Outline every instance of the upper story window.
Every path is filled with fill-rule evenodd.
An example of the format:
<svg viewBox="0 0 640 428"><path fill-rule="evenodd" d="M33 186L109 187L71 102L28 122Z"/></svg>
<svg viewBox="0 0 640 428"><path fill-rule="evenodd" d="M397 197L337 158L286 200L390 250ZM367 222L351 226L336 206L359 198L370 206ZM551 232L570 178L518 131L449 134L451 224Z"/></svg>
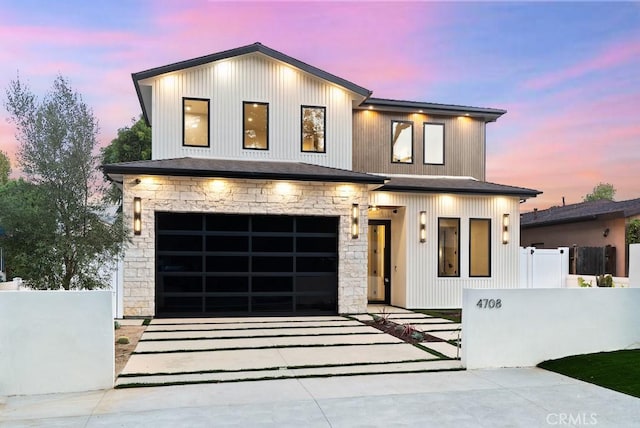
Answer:
<svg viewBox="0 0 640 428"><path fill-rule="evenodd" d="M401 121L391 120L391 134L392 156L392 163L413 163L413 122L409 121Z"/></svg>
<svg viewBox="0 0 640 428"><path fill-rule="evenodd" d="M429 164L444 165L444 123L423 123L423 137L424 159L424 164Z"/></svg>
<svg viewBox="0 0 640 428"><path fill-rule="evenodd" d="M325 138L326 116L326 107L314 106L301 106L301 152L311 152L326 153Z"/></svg>
<svg viewBox="0 0 640 428"><path fill-rule="evenodd" d="M183 145L197 147L209 147L209 99L183 98Z"/></svg>
<svg viewBox="0 0 640 428"><path fill-rule="evenodd" d="M248 102L243 102L243 149L268 150L269 146L268 136L268 103Z"/></svg>

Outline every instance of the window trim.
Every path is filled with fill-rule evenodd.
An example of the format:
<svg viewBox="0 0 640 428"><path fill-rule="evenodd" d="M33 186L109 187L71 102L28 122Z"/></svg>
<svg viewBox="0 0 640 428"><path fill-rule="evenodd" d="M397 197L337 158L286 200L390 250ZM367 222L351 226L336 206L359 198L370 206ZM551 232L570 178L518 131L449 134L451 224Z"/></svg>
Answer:
<svg viewBox="0 0 640 428"><path fill-rule="evenodd" d="M269 103L267 102L247 101L243 101L242 108L242 146L243 150L247 150L268 151L270 147L269 144ZM266 106L266 148L261 148L245 147L245 133L246 132L245 125L246 121L245 112L245 106L248 104L253 105L257 105Z"/></svg>
<svg viewBox="0 0 640 428"><path fill-rule="evenodd" d="M460 268L461 264L460 244L461 240L461 219L458 217L438 217L438 221L437 225L438 229L438 251L436 252L437 256L437 273L438 278L460 278L461 276ZM440 270L440 254L439 256L441 246L440 235L440 225L442 220L455 220L457 223L457 228L458 232L457 237L457 275L441 275Z"/></svg>
<svg viewBox="0 0 640 428"><path fill-rule="evenodd" d="M301 105L300 114L300 136L301 138L300 143L300 147L301 153L309 153L326 154L327 150L327 131L326 127L327 111L327 106ZM308 150L304 150L304 109L323 109L323 136L324 140L323 147L323 151Z"/></svg>
<svg viewBox="0 0 640 428"><path fill-rule="evenodd" d="M211 118L210 103L210 99L190 97L182 97L182 147L197 148L210 148L210 139L211 123L210 116ZM193 145L187 144L185 139L186 135L185 128L185 101L205 101L207 104L207 145Z"/></svg>
<svg viewBox="0 0 640 428"><path fill-rule="evenodd" d="M490 278L492 274L492 254L491 250L492 246L492 223L491 218L473 218L469 218L469 278ZM488 222L489 227L487 237L488 235L488 246L487 250L488 258L488 275L473 275L471 271L471 267L473 254L472 249L472 244L471 223L474 221L479 221Z"/></svg>
<svg viewBox="0 0 640 428"><path fill-rule="evenodd" d="M414 145L415 141L414 134L414 122L409 120L403 120L391 119L390 134L391 163L394 164L405 165L409 165L414 164L415 154ZM411 132L411 162L394 161L394 140L393 142L394 134L394 123L405 123L410 124Z"/></svg>
<svg viewBox="0 0 640 428"><path fill-rule="evenodd" d="M423 165L445 165L445 141L446 137L445 122L423 122ZM426 162L426 156L427 152L426 147L426 132L425 132L427 125L437 125L442 127L442 163L436 163Z"/></svg>

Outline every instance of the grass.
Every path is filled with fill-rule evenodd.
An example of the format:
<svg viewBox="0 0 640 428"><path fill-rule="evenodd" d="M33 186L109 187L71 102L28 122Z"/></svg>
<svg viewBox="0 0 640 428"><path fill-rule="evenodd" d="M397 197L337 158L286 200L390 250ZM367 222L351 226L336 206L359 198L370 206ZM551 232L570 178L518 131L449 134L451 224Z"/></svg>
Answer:
<svg viewBox="0 0 640 428"><path fill-rule="evenodd" d="M435 317L440 318L447 319L453 322L457 323L461 323L461 315L462 309L412 309L411 311L424 314Z"/></svg>
<svg viewBox="0 0 640 428"><path fill-rule="evenodd" d="M623 393L640 398L640 349L636 349L571 356L555 360L550 360L540 363L538 367Z"/></svg>

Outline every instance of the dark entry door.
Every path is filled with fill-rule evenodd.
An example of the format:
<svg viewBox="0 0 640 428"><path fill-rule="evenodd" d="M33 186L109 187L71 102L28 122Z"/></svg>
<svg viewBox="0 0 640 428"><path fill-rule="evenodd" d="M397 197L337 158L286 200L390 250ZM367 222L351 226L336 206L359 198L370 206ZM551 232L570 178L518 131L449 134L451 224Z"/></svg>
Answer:
<svg viewBox="0 0 640 428"><path fill-rule="evenodd" d="M391 220L369 220L368 225L368 301L372 303L390 303L391 283Z"/></svg>
<svg viewBox="0 0 640 428"><path fill-rule="evenodd" d="M337 314L338 261L338 217L328 217L171 213L156 213L156 316L289 315Z"/></svg>

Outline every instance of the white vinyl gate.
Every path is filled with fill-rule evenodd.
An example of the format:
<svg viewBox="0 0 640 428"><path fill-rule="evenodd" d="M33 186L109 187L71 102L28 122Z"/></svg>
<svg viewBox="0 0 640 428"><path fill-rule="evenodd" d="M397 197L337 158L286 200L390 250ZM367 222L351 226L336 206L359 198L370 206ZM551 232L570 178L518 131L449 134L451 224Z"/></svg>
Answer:
<svg viewBox="0 0 640 428"><path fill-rule="evenodd" d="M520 248L520 288L561 288L565 287L566 279L569 272L569 247L564 247L553 249L539 249L532 247Z"/></svg>

